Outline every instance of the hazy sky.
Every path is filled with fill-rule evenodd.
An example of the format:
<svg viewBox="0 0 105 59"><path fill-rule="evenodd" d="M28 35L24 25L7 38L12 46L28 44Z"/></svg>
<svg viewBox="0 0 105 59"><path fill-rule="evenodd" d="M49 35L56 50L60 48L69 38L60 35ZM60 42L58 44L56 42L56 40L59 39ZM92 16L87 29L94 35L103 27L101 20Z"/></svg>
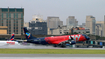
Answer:
<svg viewBox="0 0 105 59"><path fill-rule="evenodd" d="M96 19L96 21L104 21L105 9L105 0L0 0L0 8L8 8L6 7L13 8L22 8L20 7L24 8L24 18L25 22L29 22L29 20L31 20L33 15L38 14L43 15L43 19L46 20L48 16L56 16L60 18L60 20L64 21L64 24L66 24L66 20L68 17L69 16L75 16L75 17L77 20L79 24L84 23L85 23L86 19L87 14L88 15L91 15L95 17Z"/></svg>

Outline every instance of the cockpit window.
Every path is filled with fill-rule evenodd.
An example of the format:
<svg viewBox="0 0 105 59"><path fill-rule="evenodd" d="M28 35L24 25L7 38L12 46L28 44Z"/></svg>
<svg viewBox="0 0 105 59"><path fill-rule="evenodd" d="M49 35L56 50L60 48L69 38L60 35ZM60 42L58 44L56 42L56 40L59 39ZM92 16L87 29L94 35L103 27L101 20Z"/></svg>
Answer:
<svg viewBox="0 0 105 59"><path fill-rule="evenodd" d="M90 38L84 34L82 34L88 41Z"/></svg>

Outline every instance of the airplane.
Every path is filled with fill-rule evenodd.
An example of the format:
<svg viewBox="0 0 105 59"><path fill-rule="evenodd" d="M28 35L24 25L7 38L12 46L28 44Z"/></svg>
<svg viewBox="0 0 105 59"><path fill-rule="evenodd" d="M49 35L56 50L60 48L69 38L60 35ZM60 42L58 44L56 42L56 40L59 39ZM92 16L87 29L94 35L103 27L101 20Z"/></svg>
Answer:
<svg viewBox="0 0 105 59"><path fill-rule="evenodd" d="M5 45L19 45L19 43L15 41L13 41L14 39L14 35L15 37L14 33L12 34L10 39L6 41L0 41L0 46Z"/></svg>
<svg viewBox="0 0 105 59"><path fill-rule="evenodd" d="M32 36L32 34L30 34L30 33L27 29L26 27L23 28L24 32L24 33L28 43L31 43L45 45L53 45L55 47L59 46L62 47L66 47L66 44L70 44L71 45L76 44L76 42L84 41L82 42L89 40L90 38L84 34L83 34L69 35L57 36L46 37L38 38Z"/></svg>

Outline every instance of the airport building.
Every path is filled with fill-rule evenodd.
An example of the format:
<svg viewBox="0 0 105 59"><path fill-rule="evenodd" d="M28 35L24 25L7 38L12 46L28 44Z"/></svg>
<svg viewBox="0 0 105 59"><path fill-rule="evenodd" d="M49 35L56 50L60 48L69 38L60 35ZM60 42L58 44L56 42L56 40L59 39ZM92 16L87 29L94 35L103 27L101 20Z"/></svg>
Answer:
<svg viewBox="0 0 105 59"><path fill-rule="evenodd" d="M63 25L63 21L60 21L59 17L48 17L47 20L47 27L50 28L57 28L58 26L62 26Z"/></svg>
<svg viewBox="0 0 105 59"><path fill-rule="evenodd" d="M77 27L78 23L78 20L77 22L74 16L69 16L66 20L67 29L71 29L73 27Z"/></svg>
<svg viewBox="0 0 105 59"><path fill-rule="evenodd" d="M90 34L96 35L95 34L95 26L96 22L95 17L91 16L86 16L86 27L90 29Z"/></svg>
<svg viewBox="0 0 105 59"><path fill-rule="evenodd" d="M23 30L24 18L24 8L0 8L0 26L7 26L8 27L7 30L7 34L12 34L13 33L21 35L23 34Z"/></svg>

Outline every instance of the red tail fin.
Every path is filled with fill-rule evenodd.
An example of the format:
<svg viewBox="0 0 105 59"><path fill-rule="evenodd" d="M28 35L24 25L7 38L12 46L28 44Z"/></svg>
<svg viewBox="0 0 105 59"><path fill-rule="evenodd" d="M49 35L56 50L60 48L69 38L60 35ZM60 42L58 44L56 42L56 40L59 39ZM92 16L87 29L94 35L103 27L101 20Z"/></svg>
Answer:
<svg viewBox="0 0 105 59"><path fill-rule="evenodd" d="M13 33L10 39L12 42L14 39L14 33Z"/></svg>

